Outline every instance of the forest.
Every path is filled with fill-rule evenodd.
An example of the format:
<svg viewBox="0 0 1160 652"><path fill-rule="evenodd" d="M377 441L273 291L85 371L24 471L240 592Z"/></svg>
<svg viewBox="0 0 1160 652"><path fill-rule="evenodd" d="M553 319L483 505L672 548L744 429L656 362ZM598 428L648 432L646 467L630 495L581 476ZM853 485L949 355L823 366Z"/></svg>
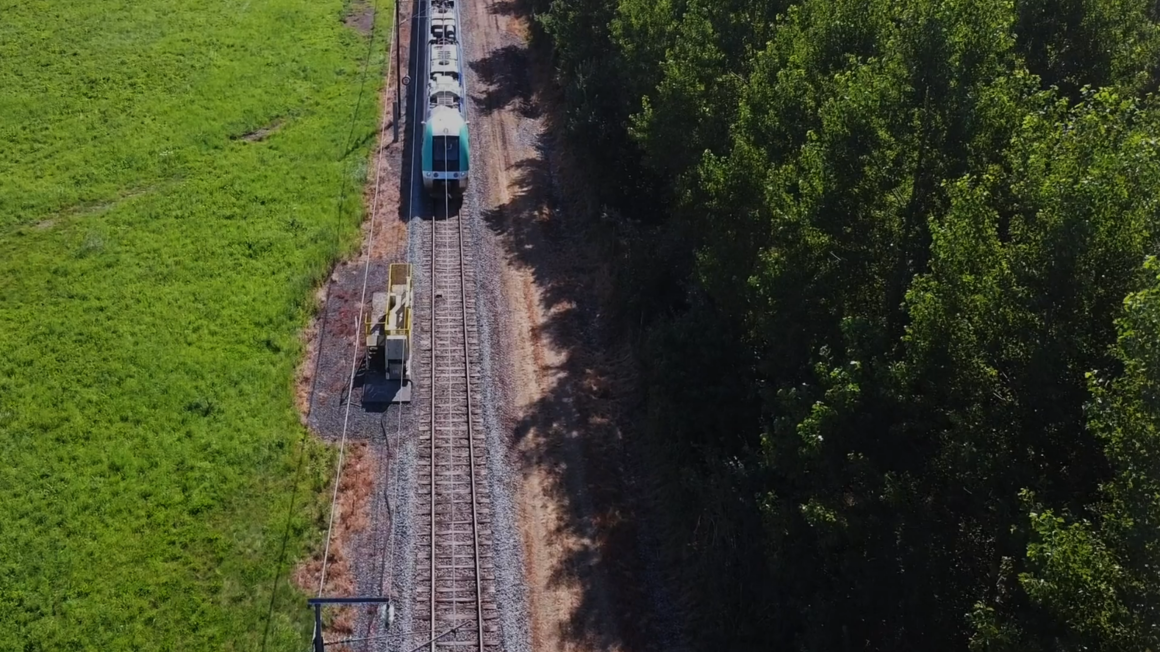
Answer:
<svg viewBox="0 0 1160 652"><path fill-rule="evenodd" d="M686 621L701 649L1054 651L1059 650L1156 650L1160 644L1160 218L1159 4L1146 0L531 0L538 46L551 55L561 98L561 132L621 238L613 306L640 359L643 407L636 436L661 451L670 509L665 546L691 588Z"/></svg>

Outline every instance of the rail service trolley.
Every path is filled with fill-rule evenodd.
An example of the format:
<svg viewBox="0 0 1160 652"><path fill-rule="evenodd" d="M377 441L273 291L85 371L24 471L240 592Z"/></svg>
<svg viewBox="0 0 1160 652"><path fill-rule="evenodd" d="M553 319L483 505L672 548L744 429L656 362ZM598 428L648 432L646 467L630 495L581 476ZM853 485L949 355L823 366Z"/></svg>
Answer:
<svg viewBox="0 0 1160 652"><path fill-rule="evenodd" d="M371 309L364 323L366 370L363 393L363 404L402 403L410 402L412 390L411 368L413 291L411 265L406 263L392 263L389 268L387 291L373 293Z"/></svg>

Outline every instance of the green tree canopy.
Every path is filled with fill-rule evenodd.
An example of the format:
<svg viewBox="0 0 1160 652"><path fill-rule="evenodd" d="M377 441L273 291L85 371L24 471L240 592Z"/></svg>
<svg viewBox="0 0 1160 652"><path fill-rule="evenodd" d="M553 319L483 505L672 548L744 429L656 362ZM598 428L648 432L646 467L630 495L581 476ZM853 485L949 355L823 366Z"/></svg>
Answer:
<svg viewBox="0 0 1160 652"><path fill-rule="evenodd" d="M621 204L626 222L643 224L628 252L645 273L625 275L623 295L649 308L642 341L649 414L643 434L667 441L690 527L680 536L703 554L692 570L710 589L702 641L734 649L775 643L787 649L1142 650L1157 646L1155 508L1157 492L1155 376L1155 263L1143 262L1157 253L1158 107L1151 95L1160 53L1154 5L1138 0L875 0L727 1L554 0L542 18L568 95L565 111L586 118L568 134L598 170L614 159L625 176L597 175L600 191L612 204L641 178L651 176L649 206ZM707 541L693 522L709 514L728 536ZM650 290L676 274L681 288L660 302Z"/></svg>

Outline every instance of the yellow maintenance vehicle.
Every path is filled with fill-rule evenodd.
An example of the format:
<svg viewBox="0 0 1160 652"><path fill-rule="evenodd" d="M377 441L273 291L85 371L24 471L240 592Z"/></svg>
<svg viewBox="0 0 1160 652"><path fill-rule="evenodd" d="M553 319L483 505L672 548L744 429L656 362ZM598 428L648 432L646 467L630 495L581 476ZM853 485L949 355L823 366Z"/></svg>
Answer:
<svg viewBox="0 0 1160 652"><path fill-rule="evenodd" d="M371 309L364 322L364 331L366 359L366 374L363 387L363 404L401 403L410 402L412 389L411 372L413 291L412 286L412 265L405 263L394 263L389 266L387 292L373 292Z"/></svg>

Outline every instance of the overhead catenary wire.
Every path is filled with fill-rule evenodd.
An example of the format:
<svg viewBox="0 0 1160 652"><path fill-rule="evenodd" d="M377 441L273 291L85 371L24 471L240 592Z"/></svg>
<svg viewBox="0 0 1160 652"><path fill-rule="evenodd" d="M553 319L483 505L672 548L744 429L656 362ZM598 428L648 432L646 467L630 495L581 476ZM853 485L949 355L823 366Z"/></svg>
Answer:
<svg viewBox="0 0 1160 652"><path fill-rule="evenodd" d="M391 601L387 605L388 610L393 610L393 563L394 553L393 538L395 523L394 512L390 492L392 486L398 486L397 475L392 477L393 462L394 454L384 421L389 412L385 410L380 419L380 424L383 434L386 457L385 470L384 502L387 514L387 532L379 575L379 587ZM395 64L393 71L396 82L395 89L395 102L396 106L402 103L404 98L400 92L400 82L402 77L400 20L399 5L400 0L393 0L395 12L395 23L388 52L388 68L387 83L389 87L391 72L389 54L391 47L396 51ZM400 404L397 411L396 439L401 438L403 429L403 404ZM402 116L402 111L395 110L392 121L396 123ZM378 176L376 172L376 194L374 202L376 203L379 189ZM396 136L398 132L398 124L393 124ZM384 114L387 105L384 101Z"/></svg>
<svg viewBox="0 0 1160 652"><path fill-rule="evenodd" d="M337 501L345 460L345 446L348 434L353 388L358 369L358 361L362 338L356 335L352 355L351 369L347 386L343 425L340 439L339 454L334 483L317 596L321 597L324 590L329 561L329 552L333 538L334 521L337 510ZM373 255L381 187L382 172L385 165L381 155L387 124L386 116L388 104L384 102L380 121L376 157L375 190L371 204L370 221L362 255L364 259L358 311L353 332L358 333L364 318L366 294L369 281L370 264ZM377 9L372 16L372 40L377 13ZM390 62L388 57L388 79Z"/></svg>
<svg viewBox="0 0 1160 652"><path fill-rule="evenodd" d="M336 502L343 467L345 444L349 427L350 407L352 403L353 384L357 373L361 338L356 336L352 357L352 361L346 393L346 404L339 453L339 457L332 498L326 544L320 576L319 597L323 591L328 561L328 552L332 536ZM364 314L366 293L369 277L369 271L377 219L377 211L382 165L378 165L376 172L376 187L372 205L370 225L364 255L364 267L359 300L359 311L355 321L355 333L359 333L359 327L362 323Z"/></svg>
<svg viewBox="0 0 1160 652"><path fill-rule="evenodd" d="M304 462L305 446L309 432L304 430L299 442L298 457L286 519L283 537L271 591L271 597L266 620L263 629L262 650L267 649L269 633L284 564L291 519L293 515ZM374 49L378 11L372 12L372 23L366 51L363 60L359 92L350 118L346 138L340 152L340 160L349 153L365 92L370 59ZM336 201L336 211L340 219L347 195L348 185L348 175L344 172L340 178L339 192ZM309 403L307 409L307 418L312 413L321 351L316 354L312 379ZM320 329L320 338L325 331L328 316L324 307ZM387 62L389 76L390 72L389 56ZM329 301L329 286L325 300ZM395 37L392 33L392 44ZM336 240L339 233L336 229Z"/></svg>

